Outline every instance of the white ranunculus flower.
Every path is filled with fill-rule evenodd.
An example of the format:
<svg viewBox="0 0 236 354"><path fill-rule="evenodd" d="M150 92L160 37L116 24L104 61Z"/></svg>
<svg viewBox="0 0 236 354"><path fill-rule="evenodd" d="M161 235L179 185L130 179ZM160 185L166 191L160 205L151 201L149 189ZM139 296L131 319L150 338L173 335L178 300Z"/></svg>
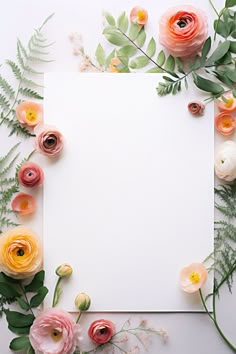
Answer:
<svg viewBox="0 0 236 354"><path fill-rule="evenodd" d="M236 177L236 143L232 141L226 141L220 145L215 157L215 172L217 176L221 179L223 179L226 181L233 181Z"/></svg>

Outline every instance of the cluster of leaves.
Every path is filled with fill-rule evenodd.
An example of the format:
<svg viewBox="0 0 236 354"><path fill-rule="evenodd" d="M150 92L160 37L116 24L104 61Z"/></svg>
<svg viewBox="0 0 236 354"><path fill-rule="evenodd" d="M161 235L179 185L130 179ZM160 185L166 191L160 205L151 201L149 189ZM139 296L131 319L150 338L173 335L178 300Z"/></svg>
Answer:
<svg viewBox="0 0 236 354"><path fill-rule="evenodd" d="M35 316L32 309L40 306L48 292L48 289L44 285L44 279L45 275L44 271L39 271L34 277L30 283L26 284L25 280L14 279L5 275L4 273L0 273L0 292L1 296L8 301L12 302L15 301L24 312L12 311L8 309L3 309L8 325L8 329L19 336L12 340L9 347L12 351L27 350L27 354L33 354L34 350L31 346L28 335L32 324L34 322Z"/></svg>
<svg viewBox="0 0 236 354"><path fill-rule="evenodd" d="M211 268L214 272L215 276L214 283L214 293L217 294L221 286L225 283L228 285L229 291L231 291L233 279L233 274L236 269L236 226L233 224L236 219L236 180L230 185L222 185L216 188L215 189L215 196L224 204L215 203L216 208L223 216L225 220L215 221L215 237L214 252L211 256L213 260L213 264Z"/></svg>
<svg viewBox="0 0 236 354"><path fill-rule="evenodd" d="M153 36L146 45L146 36L145 28L129 22L128 17L124 11L116 20L110 13L105 13L105 17L108 25L104 29L103 34L109 42L117 47L106 57L104 48L99 44L96 51L96 59L103 71L108 69L110 62L113 57L118 57L121 63L117 65L119 72L127 73L142 69L148 66L147 73L163 73L163 81L158 83L157 91L158 95L163 96L171 93L175 94L181 91L183 85L188 88L187 80L190 75L194 83L198 88L211 94L211 97L218 97L227 90L235 88L236 80L235 60L236 46L236 12L232 9L236 4L236 0L226 0L224 8L218 13L214 7L218 17L214 23L215 34L220 35L223 39L212 53L212 42L210 36L204 43L201 53L191 60L183 60L180 58L175 58L171 55L166 55L163 50L156 54L157 45ZM205 72L207 76L213 77L213 80L199 74L200 70Z"/></svg>
<svg viewBox="0 0 236 354"><path fill-rule="evenodd" d="M10 135L15 134L22 134L25 136L34 136L26 128L21 126L15 116L15 107L22 102L25 98L29 98L39 100L43 99L42 94L35 90L43 88L31 77L33 76L43 74L42 72L35 70L34 65L38 62L50 62L51 60L44 59L49 53L45 50L52 45L52 43L48 43L42 32L44 26L52 16L51 14L44 22L41 27L35 30L29 41L27 46L24 46L18 38L17 43L17 57L16 61L6 60L6 64L10 68L11 72L14 76L16 84L16 90L0 73L0 125L5 124L10 128Z"/></svg>

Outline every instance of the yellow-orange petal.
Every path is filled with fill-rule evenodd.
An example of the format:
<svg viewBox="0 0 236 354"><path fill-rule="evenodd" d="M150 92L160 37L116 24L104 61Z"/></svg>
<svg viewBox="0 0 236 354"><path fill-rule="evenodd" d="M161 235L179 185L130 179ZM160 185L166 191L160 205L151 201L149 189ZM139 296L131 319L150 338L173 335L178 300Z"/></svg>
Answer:
<svg viewBox="0 0 236 354"><path fill-rule="evenodd" d="M137 24L141 26L143 26L147 23L148 19L148 14L147 10L139 6L136 6L131 10L130 15L130 21L135 24Z"/></svg>
<svg viewBox="0 0 236 354"><path fill-rule="evenodd" d="M18 212L21 216L33 213L35 211L36 207L36 201L34 197L28 194L24 193L18 193L12 201L11 205L12 209L13 210Z"/></svg>
<svg viewBox="0 0 236 354"><path fill-rule="evenodd" d="M236 100L232 93L232 91L229 91L225 93L216 101L218 109L221 111L223 111L232 112L236 110Z"/></svg>
<svg viewBox="0 0 236 354"><path fill-rule="evenodd" d="M31 101L24 101L16 107L16 117L19 121L20 123L25 124L31 127L34 127L43 121L43 110L42 105L36 103Z"/></svg>
<svg viewBox="0 0 236 354"><path fill-rule="evenodd" d="M115 57L111 59L109 67L109 71L115 73L119 73L120 71L118 67L117 66L121 64L121 62L119 58L117 57Z"/></svg>
<svg viewBox="0 0 236 354"><path fill-rule="evenodd" d="M222 134L225 135L229 135L233 133L235 128L236 122L236 121L233 115L227 112L222 112L215 117L215 126L218 131Z"/></svg>
<svg viewBox="0 0 236 354"><path fill-rule="evenodd" d="M179 282L182 289L184 291L188 293L193 293L199 290L203 285L206 282L208 273L205 267L202 263L192 263L181 270L179 278Z"/></svg>

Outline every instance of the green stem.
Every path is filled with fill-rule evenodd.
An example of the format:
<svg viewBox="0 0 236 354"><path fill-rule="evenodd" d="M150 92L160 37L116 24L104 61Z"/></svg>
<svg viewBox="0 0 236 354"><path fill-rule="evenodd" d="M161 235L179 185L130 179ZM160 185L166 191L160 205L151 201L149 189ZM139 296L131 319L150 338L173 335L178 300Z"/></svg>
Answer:
<svg viewBox="0 0 236 354"><path fill-rule="evenodd" d="M231 348L232 351L236 353L236 348L227 338L221 329L217 321L216 316L216 312L215 295L216 295L214 291L213 296L213 315L211 315L208 309L205 301L203 297L201 289L199 289L200 296L203 306L206 311L208 315L211 319L215 325L216 328L218 332L227 345Z"/></svg>
<svg viewBox="0 0 236 354"><path fill-rule="evenodd" d="M25 289L21 282L19 284L24 296L25 300L29 307L29 309L33 316L35 316L33 312L32 308L28 299L27 296Z"/></svg>
<svg viewBox="0 0 236 354"><path fill-rule="evenodd" d="M58 294L60 283L62 278L60 277L59 276L54 290L54 292L52 306L53 307L54 307L58 304L59 300L59 298L60 294Z"/></svg>
<svg viewBox="0 0 236 354"><path fill-rule="evenodd" d="M76 321L76 323L79 323L79 321L82 315L82 311L80 311Z"/></svg>
<svg viewBox="0 0 236 354"><path fill-rule="evenodd" d="M220 16L213 3L211 0L209 0L209 2L214 11L218 17Z"/></svg>

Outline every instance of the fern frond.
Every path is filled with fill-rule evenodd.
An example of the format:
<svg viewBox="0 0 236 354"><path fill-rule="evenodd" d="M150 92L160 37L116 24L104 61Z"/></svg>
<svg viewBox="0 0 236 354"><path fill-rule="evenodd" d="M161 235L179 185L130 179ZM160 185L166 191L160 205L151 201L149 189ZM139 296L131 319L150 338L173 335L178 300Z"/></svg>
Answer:
<svg viewBox="0 0 236 354"><path fill-rule="evenodd" d="M29 73L32 74L37 74L41 75L44 73L39 71L38 71L34 69L28 65L26 66L25 66L24 70Z"/></svg>
<svg viewBox="0 0 236 354"><path fill-rule="evenodd" d="M19 48L19 49L24 57L25 60L29 59L28 58L28 54L26 49L18 37L17 42L17 44Z"/></svg>
<svg viewBox="0 0 236 354"><path fill-rule="evenodd" d="M0 93L0 106L2 109L3 110L9 110L10 106L10 102L4 95Z"/></svg>
<svg viewBox="0 0 236 354"><path fill-rule="evenodd" d="M25 88L21 87L19 91L20 91L20 92L23 96L33 98L42 100L43 98L43 96L42 96L37 92L28 88Z"/></svg>
<svg viewBox="0 0 236 354"><path fill-rule="evenodd" d="M0 159L0 171L2 167L1 166L3 166L3 165L9 158L12 154L17 148L20 144L21 143L18 143L16 144L10 149L6 155L0 158Z"/></svg>
<svg viewBox="0 0 236 354"><path fill-rule="evenodd" d="M5 168L0 171L0 178L3 178L10 170L14 164L20 154L19 152L8 164Z"/></svg>
<svg viewBox="0 0 236 354"><path fill-rule="evenodd" d="M5 119L7 122L7 127L11 129L9 135L9 136L13 136L11 135L16 134L17 136L21 135L25 137L35 137L35 134L31 133L26 127L21 126L19 122L15 120Z"/></svg>
<svg viewBox="0 0 236 354"><path fill-rule="evenodd" d="M53 62L56 60L46 60L39 57L30 56L29 59L31 62L45 62L46 63Z"/></svg>
<svg viewBox="0 0 236 354"><path fill-rule="evenodd" d="M21 70L17 64L10 60L6 60L6 62L10 67L13 73L17 80L21 80L22 76L22 74Z"/></svg>
<svg viewBox="0 0 236 354"><path fill-rule="evenodd" d="M10 97L8 98L13 98L15 95L15 91L11 86L2 76L1 74L0 77L0 86L5 93Z"/></svg>

